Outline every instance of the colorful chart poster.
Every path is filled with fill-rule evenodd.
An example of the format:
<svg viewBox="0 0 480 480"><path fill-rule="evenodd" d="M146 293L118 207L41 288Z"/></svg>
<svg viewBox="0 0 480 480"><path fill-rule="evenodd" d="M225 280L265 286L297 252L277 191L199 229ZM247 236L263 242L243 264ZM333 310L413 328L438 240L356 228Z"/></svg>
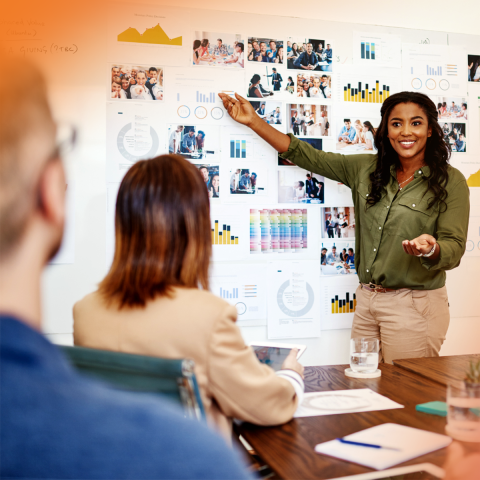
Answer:
<svg viewBox="0 0 480 480"><path fill-rule="evenodd" d="M238 315L237 323L241 326L253 326L266 325L267 319L267 275L265 264L218 264L214 266L210 275L210 291L236 307Z"/></svg>
<svg viewBox="0 0 480 480"><path fill-rule="evenodd" d="M462 96L467 96L467 77L465 73L465 66L467 62L467 54L463 48L444 45L422 44L402 44L402 67L403 89L416 91L431 95Z"/></svg>
<svg viewBox="0 0 480 480"><path fill-rule="evenodd" d="M318 272L309 261L292 261L290 262L274 262L269 265L268 276L268 339L307 338L320 337L320 326L319 277Z"/></svg>

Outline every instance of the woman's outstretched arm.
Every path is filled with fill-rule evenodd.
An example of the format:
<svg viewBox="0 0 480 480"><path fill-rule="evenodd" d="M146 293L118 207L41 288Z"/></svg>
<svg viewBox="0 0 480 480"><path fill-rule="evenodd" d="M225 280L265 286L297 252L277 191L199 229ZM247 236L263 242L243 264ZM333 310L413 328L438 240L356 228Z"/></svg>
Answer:
<svg viewBox="0 0 480 480"><path fill-rule="evenodd" d="M249 101L235 93L236 99L224 93L217 94L222 100L225 108L232 119L250 128L280 153L286 152L289 148L291 142L290 137L280 132L260 118L256 113Z"/></svg>

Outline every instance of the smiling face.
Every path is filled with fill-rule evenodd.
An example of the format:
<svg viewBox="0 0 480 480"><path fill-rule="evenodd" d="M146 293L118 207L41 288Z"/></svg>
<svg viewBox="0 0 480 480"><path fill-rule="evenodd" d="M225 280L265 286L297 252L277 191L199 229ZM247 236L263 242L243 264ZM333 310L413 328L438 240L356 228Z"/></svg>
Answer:
<svg viewBox="0 0 480 480"><path fill-rule="evenodd" d="M137 83L138 85L143 86L146 82L146 76L144 72L138 72L136 77Z"/></svg>
<svg viewBox="0 0 480 480"><path fill-rule="evenodd" d="M432 130L429 126L427 116L420 106L414 103L400 103L393 108L390 114L388 122L388 137L393 148L397 153L400 160L414 160L423 161L428 137L432 135Z"/></svg>
<svg viewBox="0 0 480 480"><path fill-rule="evenodd" d="M126 90L129 88L130 84L129 79L124 77L122 80L122 87L125 91Z"/></svg>
<svg viewBox="0 0 480 480"><path fill-rule="evenodd" d="M219 177L218 175L214 175L212 179L211 185L215 188L219 186Z"/></svg>
<svg viewBox="0 0 480 480"><path fill-rule="evenodd" d="M263 42L261 42L260 45L260 50L262 53L263 55L266 52L267 48L266 44Z"/></svg>
<svg viewBox="0 0 480 480"><path fill-rule="evenodd" d="M307 52L310 56L311 52L312 54L313 48L312 44L308 43L310 44L307 44Z"/></svg>

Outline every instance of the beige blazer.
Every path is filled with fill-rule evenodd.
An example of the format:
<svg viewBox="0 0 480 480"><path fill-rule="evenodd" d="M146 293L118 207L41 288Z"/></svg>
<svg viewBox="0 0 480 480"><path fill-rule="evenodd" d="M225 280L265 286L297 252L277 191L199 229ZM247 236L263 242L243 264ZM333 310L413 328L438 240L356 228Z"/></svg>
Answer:
<svg viewBox="0 0 480 480"><path fill-rule="evenodd" d="M168 358L189 358L194 360L196 374L208 421L226 437L231 437L231 417L265 426L281 424L290 420L297 407L297 397L291 382L280 377L269 367L259 362L251 348L246 346L236 322L237 314L236 309L223 300L206 291L176 287L173 298L161 297L148 303L145 308L121 309L107 305L98 292L91 293L74 305L74 344L79 346Z"/></svg>

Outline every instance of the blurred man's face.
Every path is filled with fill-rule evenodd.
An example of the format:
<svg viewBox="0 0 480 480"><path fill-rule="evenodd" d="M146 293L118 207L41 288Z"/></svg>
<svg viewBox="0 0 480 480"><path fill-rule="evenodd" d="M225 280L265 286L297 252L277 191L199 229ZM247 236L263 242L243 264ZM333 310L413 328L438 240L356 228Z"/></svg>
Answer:
<svg viewBox="0 0 480 480"><path fill-rule="evenodd" d="M308 44L307 47L307 53L310 54L312 53L313 49L313 48L312 44Z"/></svg>
<svg viewBox="0 0 480 480"><path fill-rule="evenodd" d="M112 77L119 76L120 72L120 69L116 67L114 68L112 68Z"/></svg>
<svg viewBox="0 0 480 480"><path fill-rule="evenodd" d="M265 53L267 48L265 43L263 42L261 43L260 44L260 49L262 53Z"/></svg>
<svg viewBox="0 0 480 480"><path fill-rule="evenodd" d="M157 79L158 73L157 71L152 70L148 73L150 74L150 78L155 79Z"/></svg>
<svg viewBox="0 0 480 480"><path fill-rule="evenodd" d="M209 173L208 175L208 170L205 168L203 168L200 170L204 178L205 183L207 180L208 182Z"/></svg>
<svg viewBox="0 0 480 480"><path fill-rule="evenodd" d="M348 130L349 130L351 126L351 122L344 122L345 125Z"/></svg>

